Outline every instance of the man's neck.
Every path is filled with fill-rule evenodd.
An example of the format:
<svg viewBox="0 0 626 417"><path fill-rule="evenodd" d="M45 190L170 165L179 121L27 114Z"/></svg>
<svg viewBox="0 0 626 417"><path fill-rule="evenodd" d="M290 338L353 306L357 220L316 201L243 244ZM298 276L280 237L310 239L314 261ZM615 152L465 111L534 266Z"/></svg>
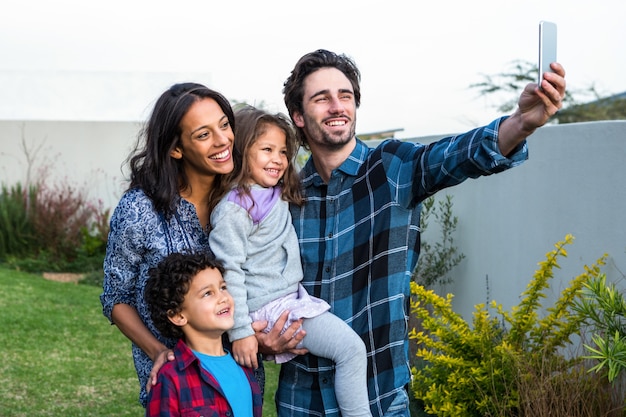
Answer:
<svg viewBox="0 0 626 417"><path fill-rule="evenodd" d="M339 148L332 148L325 146L310 146L310 149L313 156L313 162L318 173L326 184L329 181L332 171L339 167L347 159L354 149L356 145L356 138L354 138Z"/></svg>

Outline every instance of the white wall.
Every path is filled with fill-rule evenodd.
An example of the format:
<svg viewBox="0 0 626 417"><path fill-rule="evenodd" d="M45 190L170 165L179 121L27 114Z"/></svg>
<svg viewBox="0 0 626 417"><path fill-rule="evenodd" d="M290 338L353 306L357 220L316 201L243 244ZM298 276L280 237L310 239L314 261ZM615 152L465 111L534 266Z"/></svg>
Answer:
<svg viewBox="0 0 626 417"><path fill-rule="evenodd" d="M552 290L556 297L570 280L584 271L583 265L589 265L605 253L610 256L604 270L610 279L625 288L626 256L626 121L609 121L605 122L545 126L529 137L529 160L520 166L500 174L469 181L443 192L453 194L453 212L459 220L454 243L466 257L451 273L454 283L441 290L455 294L454 309L469 320L475 304L487 302L486 275L489 279L489 296L508 308L519 303L520 297L546 253L554 249L553 245L571 233L575 238L574 243L566 247L568 257L560 260L561 270L555 270L555 277L552 281ZM544 306L550 306L554 299L546 300ZM435 239L426 232L424 239Z"/></svg>
<svg viewBox="0 0 626 417"><path fill-rule="evenodd" d="M626 269L626 121L603 122L546 126L528 138L530 159L519 167L497 175L471 180L445 191L453 195L453 213L460 218L454 243L466 257L452 273L454 283L443 290L455 294L454 308L469 319L475 304L487 301L485 278L489 276L490 298L503 304L507 308L519 302L519 297L548 251L568 233L575 236L575 242L567 248L569 257L561 261L562 270L557 270L554 286L557 292L572 278L582 272L584 264L590 264L606 252L611 256L605 269L611 279L624 285ZM31 150L42 144L36 166L51 166L56 177L65 177L77 185L86 185L94 198L102 199L106 207L114 207L125 186L120 168L135 142L140 125L136 123L78 122L0 121L0 182L6 184L25 180L27 167L20 145L23 136ZM424 239L435 239L432 229L424 234ZM429 137L421 139L426 142L434 139Z"/></svg>
<svg viewBox="0 0 626 417"><path fill-rule="evenodd" d="M17 182L26 183L28 166L22 144L31 152L40 149L36 155L32 175L39 175L42 168L47 169L47 174L67 182L81 189L87 189L94 200L101 199L105 207L115 207L125 186L121 168L124 160L134 145L141 124L132 122L67 122L31 121L0 121L0 183L11 185Z"/></svg>

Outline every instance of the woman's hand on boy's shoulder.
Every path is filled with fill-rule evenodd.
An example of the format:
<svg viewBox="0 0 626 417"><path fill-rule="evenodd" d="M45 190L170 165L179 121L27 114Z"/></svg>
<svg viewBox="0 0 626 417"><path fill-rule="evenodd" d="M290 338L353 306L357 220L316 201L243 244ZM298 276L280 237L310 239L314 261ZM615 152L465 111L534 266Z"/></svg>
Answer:
<svg viewBox="0 0 626 417"><path fill-rule="evenodd" d="M165 363L169 361L174 361L175 357L174 353L172 349L164 349L158 353L157 357L153 360L153 366L149 375L148 381L146 385L146 390L148 394L151 389L157 382L158 372Z"/></svg>

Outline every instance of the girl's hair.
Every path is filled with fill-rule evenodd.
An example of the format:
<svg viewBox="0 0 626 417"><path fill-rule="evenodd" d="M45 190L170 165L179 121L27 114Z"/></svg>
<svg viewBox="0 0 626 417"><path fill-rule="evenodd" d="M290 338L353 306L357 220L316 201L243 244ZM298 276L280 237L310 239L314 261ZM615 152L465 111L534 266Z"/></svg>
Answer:
<svg viewBox="0 0 626 417"><path fill-rule="evenodd" d="M200 272L208 268L214 268L224 274L224 268L209 253L203 252L197 253L172 253L162 260L157 267L149 269L149 277L144 290L145 299L149 309L152 321L161 334L165 337L179 339L184 335L181 329L168 319L181 311L185 297L189 290L192 279Z"/></svg>
<svg viewBox="0 0 626 417"><path fill-rule="evenodd" d="M202 99L209 98L215 100L227 117L234 132L235 124L233 111L228 101L223 95L200 84L194 83L180 83L172 86L159 97L148 121L141 131L134 149L126 160L131 168L129 189L136 188L141 188L152 201L156 210L164 213L166 217L171 216L175 210L180 198L180 191L186 189L189 185L183 166L183 160L172 158L169 153L180 145L181 121L193 104ZM216 175L213 188L211 192L210 201L218 200L225 190L222 175Z"/></svg>
<svg viewBox="0 0 626 417"><path fill-rule="evenodd" d="M285 132L287 157L289 163L280 183L282 187L282 199L290 203L301 205L303 201L299 176L295 166L298 146L293 127L288 117L281 113L272 114L252 106L247 105L238 109L235 113L238 129L235 135L233 155L234 167L232 173L228 175L228 182L238 189L243 194L250 196L250 184L252 180L248 162L246 157L251 147L261 135L266 132L267 126L273 125Z"/></svg>
<svg viewBox="0 0 626 417"><path fill-rule="evenodd" d="M302 56L295 66L287 80L284 82L283 91L285 104L288 110L289 115L293 118L295 111L303 115L303 106L304 84L306 77L312 73L322 68L336 68L345 75L352 85L356 108L360 106L361 95L360 88L360 72L352 59L343 54L338 54L322 49L320 49ZM302 146L306 149L310 149L306 137L302 128L296 127L297 138Z"/></svg>

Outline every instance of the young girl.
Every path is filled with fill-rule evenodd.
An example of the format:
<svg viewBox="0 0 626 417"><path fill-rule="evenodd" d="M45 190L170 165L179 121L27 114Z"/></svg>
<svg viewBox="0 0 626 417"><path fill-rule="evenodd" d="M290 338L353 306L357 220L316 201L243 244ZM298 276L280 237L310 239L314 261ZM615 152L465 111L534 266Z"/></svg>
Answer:
<svg viewBox="0 0 626 417"><path fill-rule="evenodd" d="M235 113L237 128L233 153L235 166L230 178L232 189L218 204L211 214L210 247L225 269L224 278L235 301L235 325L229 332L234 359L242 365L255 368L257 364L257 340L251 325L252 321L268 321L266 332L270 330L283 311L289 310L289 320L285 327L297 320L304 318L302 327L306 333L301 347L318 356L332 359L336 365L335 392L342 416L371 416L366 382L367 366L365 345L358 335L343 321L329 312L330 306L323 300L310 296L300 283L303 275L298 244L289 209L289 203L298 205L302 204L299 179L293 164L297 149L295 134L286 116L279 114L273 115L248 105ZM274 358L278 364L292 359L293 354L280 354Z"/></svg>

